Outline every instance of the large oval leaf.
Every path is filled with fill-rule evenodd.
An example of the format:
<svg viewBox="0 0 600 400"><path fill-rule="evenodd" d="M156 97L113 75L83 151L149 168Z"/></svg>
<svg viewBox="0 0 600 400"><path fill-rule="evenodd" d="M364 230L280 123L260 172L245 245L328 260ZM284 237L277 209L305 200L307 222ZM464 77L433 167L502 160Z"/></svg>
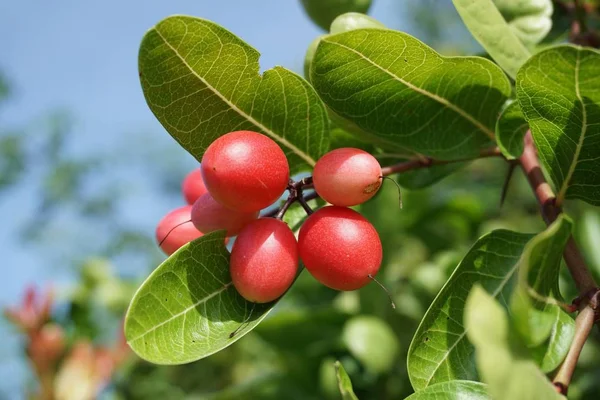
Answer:
<svg viewBox="0 0 600 400"><path fill-rule="evenodd" d="M251 330L264 318L275 303L261 304L250 303L241 297L232 285L229 270L229 254L224 245L224 231L218 231L204 236L182 247L157 268L146 280L135 294L127 313L125 321L125 334L128 344L141 357L156 364L182 364L206 357L232 344Z"/></svg>
<svg viewBox="0 0 600 400"><path fill-rule="evenodd" d="M264 133L276 141L284 149L294 173L311 165L328 149L328 119L325 108L312 88L303 78L282 67L276 67L259 76L259 53L232 33L210 21L186 16L174 16L164 20L148 31L142 42L139 54L140 79L147 103L166 130L188 151L200 161L205 150L216 138L231 131L247 129Z"/></svg>
<svg viewBox="0 0 600 400"><path fill-rule="evenodd" d="M515 34L492 0L452 0L463 21L473 36L489 54L511 77L515 77L519 69L531 55L529 51Z"/></svg>
<svg viewBox="0 0 600 400"><path fill-rule="evenodd" d="M598 139L600 135L600 52L590 49L564 45L548 49L533 56L519 71L516 82L517 96L522 110L529 123L540 158L556 186L557 192L557 201L560 205L565 198L577 198L594 205L600 205L600 143Z"/></svg>
<svg viewBox="0 0 600 400"><path fill-rule="evenodd" d="M467 333L463 323L463 315L466 299L473 285L480 284L491 295L500 299L506 304L516 282L518 262L526 243L531 239L532 235L502 230L497 230L479 239L461 262L429 308L415 334L408 353L408 370L411 383L416 391L436 383L460 379L473 380L477 377L473 360L474 346L467 340Z"/></svg>
<svg viewBox="0 0 600 400"><path fill-rule="evenodd" d="M510 84L504 73L493 62L477 57L443 57L420 41L405 33L390 30L372 29L361 29L323 38L318 46L311 68L311 81L326 104L338 115L349 120L366 132L376 136L379 140L429 156L442 159L452 159L475 156L484 147L490 146L494 133L494 126L499 110L510 94Z"/></svg>
<svg viewBox="0 0 600 400"><path fill-rule="evenodd" d="M455 380L454 381L444 382L432 385L407 397L405 400L487 400L491 400L491 397L487 393L486 385L478 382Z"/></svg>

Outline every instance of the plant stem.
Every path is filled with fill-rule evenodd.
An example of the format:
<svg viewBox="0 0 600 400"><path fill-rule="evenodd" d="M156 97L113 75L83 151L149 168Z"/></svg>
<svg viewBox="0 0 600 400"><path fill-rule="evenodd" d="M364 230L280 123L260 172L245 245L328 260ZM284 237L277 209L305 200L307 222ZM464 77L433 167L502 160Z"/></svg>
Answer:
<svg viewBox="0 0 600 400"><path fill-rule="evenodd" d="M397 173L406 172L412 170L430 167L433 165L440 165L472 161L482 158L497 157L504 157L498 147L494 147L488 149L482 150L477 157L448 160L440 160L428 158L417 158L382 168L382 175L386 176Z"/></svg>
<svg viewBox="0 0 600 400"><path fill-rule="evenodd" d="M595 311L592 307L586 306L579 313L576 319L575 336L565 359L561 365L553 381L556 387L560 390L561 394L566 395L570 382L583 347L591 331L595 321Z"/></svg>
<svg viewBox="0 0 600 400"><path fill-rule="evenodd" d="M546 223L550 224L555 221L562 211L562 208L556 206L554 192L544 177L530 131L525 135L524 150L520 158L521 166L533 190L541 208L541 213ZM586 265L583 257L572 237L571 237L568 242L563 254L566 263L570 273L581 295L587 293L598 286Z"/></svg>

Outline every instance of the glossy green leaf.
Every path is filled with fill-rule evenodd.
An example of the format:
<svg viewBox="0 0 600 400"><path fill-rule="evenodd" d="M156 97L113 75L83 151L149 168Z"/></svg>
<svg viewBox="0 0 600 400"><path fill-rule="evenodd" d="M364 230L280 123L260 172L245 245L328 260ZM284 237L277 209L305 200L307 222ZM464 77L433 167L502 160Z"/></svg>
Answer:
<svg viewBox="0 0 600 400"><path fill-rule="evenodd" d="M504 156L508 159L515 159L519 158L523 151L524 145L524 138L529 126L523 114L517 101L513 101L504 109L497 122L496 127L496 137L498 145Z"/></svg>
<svg viewBox="0 0 600 400"><path fill-rule="evenodd" d="M454 380L447 382L443 382L432 385L409 396L404 400L491 400L491 397L487 393L486 385L479 382L469 381Z"/></svg>
<svg viewBox="0 0 600 400"><path fill-rule="evenodd" d="M336 17L342 14L350 12L354 12L366 14L371 6L371 0L301 0L304 9L313 22L323 29L327 31L329 30L330 26Z"/></svg>
<svg viewBox="0 0 600 400"><path fill-rule="evenodd" d="M381 147L380 142L388 146L419 153L436 158L449 159L476 156L482 148L491 146L497 115L510 93L510 84L504 73L491 61L477 57L443 57L432 49L410 35L397 31L378 29L362 29L326 37L319 44L312 64L311 81L319 94L329 108L340 117L346 119L374 138L373 143Z"/></svg>
<svg viewBox="0 0 600 400"><path fill-rule="evenodd" d="M511 77L515 77L519 68L523 65L530 56L530 52L520 40L506 21L492 0L452 0L463 21L473 36L482 46L488 53Z"/></svg>
<svg viewBox="0 0 600 400"><path fill-rule="evenodd" d="M399 344L396 336L391 328L386 322L379 318L371 315L364 315L355 317L349 320L344 327L342 334L342 339L351 354L363 364L367 370L377 374L388 372L393 366L399 351Z"/></svg>
<svg viewBox="0 0 600 400"><path fill-rule="evenodd" d="M125 319L125 335L128 343L135 353L144 359L157 364L182 364L206 357L232 344L254 328L267 314L275 303L261 304L250 303L239 295L232 284L229 272L229 254L224 245L224 231L218 231L206 235L182 247L158 267L144 282L133 297Z"/></svg>
<svg viewBox="0 0 600 400"><path fill-rule="evenodd" d="M531 239L532 235L502 230L496 230L478 240L458 266L429 308L415 334L408 352L408 371L413 388L418 391L436 383L454 380L474 380L478 377L472 360L474 351L473 345L467 340L467 331L463 324L463 316L466 299L473 285L480 284L486 291L506 304L516 283L518 262L526 243Z"/></svg>
<svg viewBox="0 0 600 400"><path fill-rule="evenodd" d="M573 340L575 332L575 324L572 317L560 308L555 306L556 314L556 318L554 319L549 338L543 343L536 347L530 348L530 352L536 363L544 373L549 373L555 370L562 362L567 354Z"/></svg>
<svg viewBox="0 0 600 400"><path fill-rule="evenodd" d="M556 186L557 202L561 203L566 198L580 199L594 205L600 205L600 143L598 139L600 135L600 52L590 49L564 45L545 50L532 57L519 72L516 84L518 100L525 116L529 123L540 158Z"/></svg>
<svg viewBox="0 0 600 400"><path fill-rule="evenodd" d="M507 315L495 298L477 284L469 295L466 303L464 320L469 339L475 347L477 367L483 382L487 384L490 396L495 400L557 400L565 398L557 393L554 387L534 362L527 358L526 353L515 341L513 332L511 332Z"/></svg>
<svg viewBox="0 0 600 400"><path fill-rule="evenodd" d="M349 377L342 364L337 360L334 365L336 372L337 379L340 392L342 396L342 400L358 400L358 399L353 390L352 383Z"/></svg>
<svg viewBox="0 0 600 400"><path fill-rule="evenodd" d="M494 0L495 5L508 23L514 34L527 46L532 46L538 44L550 31L552 27L552 15L553 11L552 0Z"/></svg>
<svg viewBox="0 0 600 400"><path fill-rule="evenodd" d="M365 14L354 12L350 12L337 16L331 24L330 29L330 34L336 34L358 29L371 28L386 29L386 26L377 20Z"/></svg>
<svg viewBox="0 0 600 400"><path fill-rule="evenodd" d="M139 54L140 79L146 100L154 114L172 136L199 161L208 146L221 135L237 130L251 130L263 133L276 141L286 153L293 172L309 168L328 148L328 120L325 108L308 82L285 68L277 67L267 71L261 76L259 72L259 53L254 49L225 29L210 21L186 16L174 16L165 19L148 31L142 42Z"/></svg>

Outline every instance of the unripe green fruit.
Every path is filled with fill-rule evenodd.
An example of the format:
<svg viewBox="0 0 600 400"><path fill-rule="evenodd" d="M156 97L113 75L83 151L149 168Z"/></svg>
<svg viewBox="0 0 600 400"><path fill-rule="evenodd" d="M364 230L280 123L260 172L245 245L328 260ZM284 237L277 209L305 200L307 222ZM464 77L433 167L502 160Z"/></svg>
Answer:
<svg viewBox="0 0 600 400"><path fill-rule="evenodd" d="M304 75L306 80L310 81L310 69L312 61L316 52L317 47L322 39L328 35L321 35L313 40L309 46L306 52L304 63Z"/></svg>
<svg viewBox="0 0 600 400"><path fill-rule="evenodd" d="M329 29L332 22L338 15L351 12L367 13L371 5L371 0L302 0L302 4L306 12L315 24L316 24L325 30Z"/></svg>
<svg viewBox="0 0 600 400"><path fill-rule="evenodd" d="M372 28L381 29L387 29L385 25L368 15L356 12L350 12L340 15L335 18L330 27L330 34L336 34L346 32L358 29Z"/></svg>

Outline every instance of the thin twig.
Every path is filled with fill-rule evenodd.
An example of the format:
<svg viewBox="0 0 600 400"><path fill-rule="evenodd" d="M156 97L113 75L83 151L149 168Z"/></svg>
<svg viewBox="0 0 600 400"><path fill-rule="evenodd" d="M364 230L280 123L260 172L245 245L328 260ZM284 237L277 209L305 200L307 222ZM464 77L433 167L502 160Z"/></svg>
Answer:
<svg viewBox="0 0 600 400"><path fill-rule="evenodd" d="M568 388L582 349L593 327L595 320L595 310L587 306L581 310L576 319L575 324L575 335L566 357L554 378L553 383L563 395L567 394Z"/></svg>

